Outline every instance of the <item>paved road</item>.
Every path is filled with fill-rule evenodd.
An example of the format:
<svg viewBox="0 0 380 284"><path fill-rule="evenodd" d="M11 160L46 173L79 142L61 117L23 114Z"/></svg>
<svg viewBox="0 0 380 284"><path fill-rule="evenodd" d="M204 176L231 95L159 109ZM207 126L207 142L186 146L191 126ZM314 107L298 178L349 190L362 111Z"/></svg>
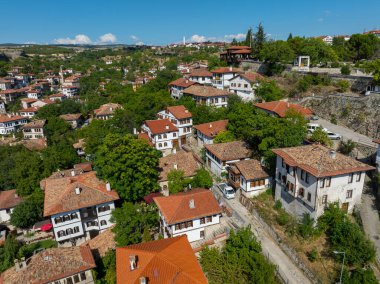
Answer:
<svg viewBox="0 0 380 284"><path fill-rule="evenodd" d="M376 148L378 148L376 144L372 142L373 139L371 138L356 132L346 127L339 125L332 124L332 123L328 121L321 118L318 118L320 119L312 122L310 123L317 123L321 125L331 131L335 133L341 134L343 136L343 140L347 141L345 140L351 139L352 141Z"/></svg>
<svg viewBox="0 0 380 284"><path fill-rule="evenodd" d="M240 217L244 222L244 226L251 225L252 231L261 243L264 255L269 256L270 261L275 264L278 268L279 272L286 282L290 284L292 283L297 284L301 283L306 284L312 283L304 274L293 262L282 250L278 245L274 239L262 228L260 221L255 218L238 200L238 196L233 199L228 200L223 197L223 202L228 206L234 210ZM215 192L219 193L217 189L214 189L214 193Z"/></svg>

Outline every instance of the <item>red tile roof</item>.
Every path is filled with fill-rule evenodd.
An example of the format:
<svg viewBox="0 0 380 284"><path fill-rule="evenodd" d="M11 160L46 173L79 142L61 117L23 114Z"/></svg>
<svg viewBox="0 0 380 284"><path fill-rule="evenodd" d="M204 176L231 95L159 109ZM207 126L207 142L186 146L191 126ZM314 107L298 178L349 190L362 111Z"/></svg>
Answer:
<svg viewBox="0 0 380 284"><path fill-rule="evenodd" d="M118 109L123 107L119 104L115 103L108 103L101 106L97 109L94 110L94 113L97 115L95 116L111 115Z"/></svg>
<svg viewBox="0 0 380 284"><path fill-rule="evenodd" d="M113 250L116 248L116 244L114 239L115 235L112 231L112 230L114 226L113 226L98 234L95 238L91 239L80 245L82 247L86 247L86 246L90 247L91 251L94 253L95 257L100 256L100 257L104 257L109 250Z"/></svg>
<svg viewBox="0 0 380 284"><path fill-rule="evenodd" d="M221 214L221 209L219 205L212 192L212 191L205 189L198 188L188 191L161 197L155 197L154 200L160 211L169 225L174 224L185 221L212 215ZM194 201L194 208L191 208L189 204L191 200Z"/></svg>
<svg viewBox="0 0 380 284"><path fill-rule="evenodd" d="M189 80L189 79L184 78L180 78L178 79L173 81L169 83L169 86L177 86L181 87L186 88L195 84L197 83Z"/></svg>
<svg viewBox="0 0 380 284"><path fill-rule="evenodd" d="M25 117L19 116L10 116L10 117L6 115L0 115L0 123L9 122L19 120L25 120Z"/></svg>
<svg viewBox="0 0 380 284"><path fill-rule="evenodd" d="M227 90L223 90L215 88L210 86L194 85L183 90L183 91L184 94L188 94L193 96L202 97L211 97L228 96L232 94Z"/></svg>
<svg viewBox="0 0 380 284"><path fill-rule="evenodd" d="M78 120L82 117L81 113L77 113L75 114L65 114L58 116L62 119L66 121L71 121Z"/></svg>
<svg viewBox="0 0 380 284"><path fill-rule="evenodd" d="M235 54L251 54L252 51L249 49L240 49L238 50L233 51L230 53Z"/></svg>
<svg viewBox="0 0 380 284"><path fill-rule="evenodd" d="M271 102L267 102L259 103L255 104L255 106L261 109L266 110L272 112L276 114L280 117L285 117L286 114L289 109L293 109L305 116L310 116L314 113L309 108L305 108L300 105L296 104L289 103L284 101L273 101Z"/></svg>
<svg viewBox="0 0 380 284"><path fill-rule="evenodd" d="M222 161L226 161L239 160L243 159L250 158L252 154L252 152L247 146L245 142L241 141L232 141L234 142L230 142L215 144L206 144L204 147Z"/></svg>
<svg viewBox="0 0 380 284"><path fill-rule="evenodd" d="M86 247L65 247L47 249L36 254L27 260L27 267L17 272L15 266L14 266L5 271L1 276L0 283L14 284L27 283L39 284L54 283L54 281L92 269L96 267L90 248L86 246Z"/></svg>
<svg viewBox="0 0 380 284"><path fill-rule="evenodd" d="M74 176L70 176L59 178L49 178L45 179L45 189L44 212L45 217L55 214L92 206L117 200L120 198L114 190L107 191L105 182L98 179L95 171L89 172ZM79 194L76 194L75 189L78 186L81 190Z"/></svg>
<svg viewBox="0 0 380 284"><path fill-rule="evenodd" d="M36 120L31 122L30 122L22 126L22 129L30 129L39 128L43 128L46 122L46 120Z"/></svg>
<svg viewBox="0 0 380 284"><path fill-rule="evenodd" d="M192 77L212 77L212 74L208 69L204 68L198 68L200 69L195 69L191 72L189 76Z"/></svg>
<svg viewBox="0 0 380 284"><path fill-rule="evenodd" d="M150 146L154 146L155 145L151 142L148 134L144 132L142 132L138 134L138 138L141 139L146 140Z"/></svg>
<svg viewBox="0 0 380 284"><path fill-rule="evenodd" d="M185 177L191 177L195 175L199 167L197 160L193 156L192 152L179 151L174 154L170 154L164 157L160 158L159 163L160 172L159 181L167 181L167 177L170 172L174 169L176 164L177 169L183 171Z"/></svg>
<svg viewBox="0 0 380 284"><path fill-rule="evenodd" d="M158 240L129 246L116 249L116 272L117 284L140 284L140 277L146 277L149 284L207 284L208 282L201 268L187 239L186 235L172 238ZM131 255L136 256L136 269L131 271L129 259Z"/></svg>
<svg viewBox="0 0 380 284"><path fill-rule="evenodd" d="M39 101L37 100L39 99L28 98L25 98L21 99L21 102L32 103Z"/></svg>
<svg viewBox="0 0 380 284"><path fill-rule="evenodd" d="M174 132L178 131L178 128L172 123L171 123L169 119L160 119L158 120L149 120L145 121L146 126L147 126L154 135L163 133Z"/></svg>
<svg viewBox="0 0 380 284"><path fill-rule="evenodd" d="M320 177L333 176L357 172L373 170L375 168L344 155L336 152L326 147L316 144L310 145L277 149L273 149L272 151L283 159L289 165L293 167L298 167L302 169L316 177Z"/></svg>
<svg viewBox="0 0 380 284"><path fill-rule="evenodd" d="M252 49L248 46L231 46L227 49L232 50L247 49Z"/></svg>
<svg viewBox="0 0 380 284"><path fill-rule="evenodd" d="M15 207L17 205L22 202L22 198L19 196L17 194L15 189L12 190L0 191L0 209L6 209Z"/></svg>
<svg viewBox="0 0 380 284"><path fill-rule="evenodd" d="M234 68L230 67L223 67L210 71L213 73L220 73L218 74L227 73L241 73L243 72L239 69Z"/></svg>
<svg viewBox="0 0 380 284"><path fill-rule="evenodd" d="M244 160L237 162L233 164L245 178L247 180L257 179L261 179L269 177L269 174L264 170L259 161L254 159L249 159L251 160Z"/></svg>
<svg viewBox="0 0 380 284"><path fill-rule="evenodd" d="M180 119L191 118L192 116L191 112L189 112L185 106L181 105L177 106L171 106L166 108L175 118Z"/></svg>
<svg viewBox="0 0 380 284"><path fill-rule="evenodd" d="M23 108L19 110L19 113L30 112L37 112L39 108L37 107L31 107L27 108Z"/></svg>
<svg viewBox="0 0 380 284"><path fill-rule="evenodd" d="M254 83L260 80L263 80L264 78L265 77L258 73L244 73L246 74L241 74L240 76L245 79L252 83Z"/></svg>
<svg viewBox="0 0 380 284"><path fill-rule="evenodd" d="M192 127L196 129L204 135L210 138L212 138L216 136L219 132L227 130L228 120L218 120L220 121L215 121L198 125Z"/></svg>

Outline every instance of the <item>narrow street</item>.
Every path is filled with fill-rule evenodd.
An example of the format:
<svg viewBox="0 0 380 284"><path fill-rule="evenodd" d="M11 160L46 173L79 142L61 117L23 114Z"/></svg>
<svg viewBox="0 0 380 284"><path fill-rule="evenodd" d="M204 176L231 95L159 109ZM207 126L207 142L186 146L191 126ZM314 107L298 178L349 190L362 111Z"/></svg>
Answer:
<svg viewBox="0 0 380 284"><path fill-rule="evenodd" d="M213 191L226 205L232 209L237 216L242 222L237 223L246 226L251 225L252 231L260 242L261 242L263 253L271 262L277 266L278 272L286 283L292 283L296 284L300 283L305 284L312 283L304 274L283 251L276 242L263 228L259 220L252 215L239 201L239 197L238 195L233 199L228 200L224 198L218 189L214 187Z"/></svg>

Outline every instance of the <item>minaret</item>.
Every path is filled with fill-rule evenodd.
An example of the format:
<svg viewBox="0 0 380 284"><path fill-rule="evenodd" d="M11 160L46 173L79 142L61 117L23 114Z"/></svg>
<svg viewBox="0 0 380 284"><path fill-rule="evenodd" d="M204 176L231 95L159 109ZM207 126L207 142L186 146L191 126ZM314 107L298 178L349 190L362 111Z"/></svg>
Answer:
<svg viewBox="0 0 380 284"><path fill-rule="evenodd" d="M183 38L183 44L185 47L186 44L185 35Z"/></svg>

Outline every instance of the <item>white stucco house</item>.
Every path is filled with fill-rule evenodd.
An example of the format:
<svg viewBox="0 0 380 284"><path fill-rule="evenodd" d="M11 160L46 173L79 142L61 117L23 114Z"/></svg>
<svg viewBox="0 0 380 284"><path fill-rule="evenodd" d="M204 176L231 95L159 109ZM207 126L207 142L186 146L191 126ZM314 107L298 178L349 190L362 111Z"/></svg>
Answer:
<svg viewBox="0 0 380 284"><path fill-rule="evenodd" d="M5 115L0 115L0 135L5 135L10 134L14 132L20 128L23 125L27 123L27 119L26 118L21 116Z"/></svg>
<svg viewBox="0 0 380 284"><path fill-rule="evenodd" d="M112 190L110 184L97 179L95 171L85 172L78 169L71 170L63 171L54 173L51 177L41 181L41 186L45 193L44 206L44 217L50 217L53 227L54 234L56 241L63 243L69 241L82 241L90 239L112 226L110 219L112 211L115 207L114 202L120 198L116 192Z"/></svg>
<svg viewBox="0 0 380 284"><path fill-rule="evenodd" d="M75 86L62 86L62 94L66 96L68 98L72 98L76 96L77 94L78 96L79 91L79 87Z"/></svg>
<svg viewBox="0 0 380 284"><path fill-rule="evenodd" d="M27 98L33 99L37 99L36 100L41 98L42 97L42 93L41 90L35 89L31 89L33 90L30 90L26 92L27 94Z"/></svg>
<svg viewBox="0 0 380 284"><path fill-rule="evenodd" d="M11 214L16 206L22 202L22 198L17 194L15 189L12 190L0 191L0 223L4 223L9 221L11 216Z"/></svg>
<svg viewBox="0 0 380 284"><path fill-rule="evenodd" d="M208 106L221 107L228 107L228 99L231 94L228 90L220 89L215 88L211 86L193 85L183 90L183 95L191 96L195 100L198 105L204 104Z"/></svg>
<svg viewBox="0 0 380 284"><path fill-rule="evenodd" d="M183 90L197 83L186 78L180 78L178 79L173 81L168 84L169 88L170 94L172 98L177 100L181 98L183 94Z"/></svg>
<svg viewBox="0 0 380 284"><path fill-rule="evenodd" d="M249 198L260 194L271 186L271 177L265 170L259 161L255 159L249 159L236 162L231 164L227 167L228 175L228 182L237 190L241 190L242 194Z"/></svg>
<svg viewBox="0 0 380 284"><path fill-rule="evenodd" d="M242 72L238 69L230 67L222 67L211 71L213 75L212 81L212 85L216 88L221 89L225 89L230 87L230 79L231 79Z"/></svg>
<svg viewBox="0 0 380 284"><path fill-rule="evenodd" d="M206 164L209 169L217 176L221 176L222 173L226 172L226 168L231 164L242 160L246 160L251 158L252 152L247 146L245 142L241 141L234 141L230 142L215 144L206 144L204 145L206 152Z"/></svg>
<svg viewBox="0 0 380 284"><path fill-rule="evenodd" d="M312 218L316 219L323 214L325 209L329 203L338 202L343 211L351 213L356 205L360 205L366 170L367 171L375 169L366 164L360 162L352 158L336 152L326 147L319 145L314 144L310 145L278 149L271 150L277 155L276 161L275 192L275 199L280 200L285 210L296 217L301 218L305 214L309 214Z"/></svg>
<svg viewBox="0 0 380 284"><path fill-rule="evenodd" d="M180 105L178 106L172 106L168 107L164 110L159 112L156 116L160 119L167 119L171 121L178 129L179 142L181 146L187 143L192 133L192 129L193 121L191 112L188 111L184 105Z"/></svg>
<svg viewBox="0 0 380 284"><path fill-rule="evenodd" d="M213 144L214 139L220 132L225 131L227 130L228 120L218 120L220 121L215 121L198 125L195 125L193 128L195 129L195 133L194 133L197 140L198 146L202 146L205 144Z"/></svg>
<svg viewBox="0 0 380 284"><path fill-rule="evenodd" d="M35 139L44 138L45 136L44 132L44 128L46 121L44 120L36 120L22 126L22 130L24 138L25 139Z"/></svg>
<svg viewBox="0 0 380 284"><path fill-rule="evenodd" d="M188 241L193 242L210 237L211 233L211 227L220 224L221 209L211 190L203 189L194 189L189 191L175 194L169 196L155 197L153 198L159 210L160 222L160 231L164 238L168 238L183 235L187 235Z"/></svg>
<svg viewBox="0 0 380 284"><path fill-rule="evenodd" d="M157 120L147 120L142 126L142 133L140 133L139 138L146 139L158 150L162 151L164 156L169 154L173 152L173 149L179 149L179 131L177 127L168 119L159 119Z"/></svg>
<svg viewBox="0 0 380 284"><path fill-rule="evenodd" d="M200 68L196 69L192 69L194 70L189 74L189 77L190 81L195 82L202 85L212 85L212 81L213 75L207 68Z"/></svg>
<svg viewBox="0 0 380 284"><path fill-rule="evenodd" d="M256 100L255 93L256 88L259 86L259 81L265 78L261 75L257 73L246 73L244 74L239 74L229 80L230 84L229 88L230 92L235 94L239 96L244 101L251 101Z"/></svg>

